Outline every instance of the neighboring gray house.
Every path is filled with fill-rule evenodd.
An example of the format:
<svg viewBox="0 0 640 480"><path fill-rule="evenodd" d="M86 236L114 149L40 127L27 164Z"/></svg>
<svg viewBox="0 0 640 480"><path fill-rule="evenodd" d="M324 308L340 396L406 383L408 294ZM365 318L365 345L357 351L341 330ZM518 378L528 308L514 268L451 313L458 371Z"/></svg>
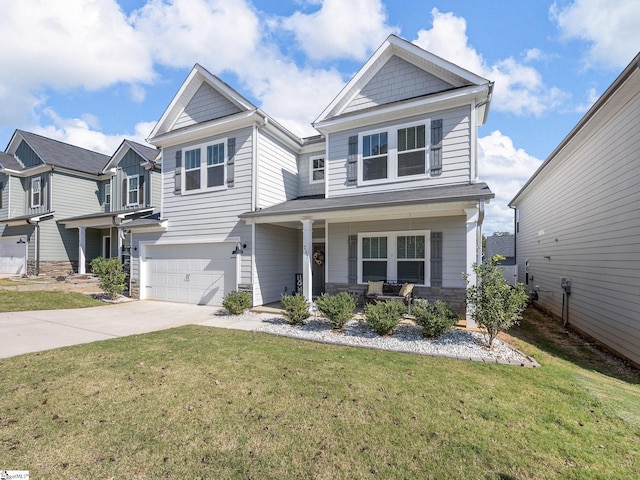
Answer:
<svg viewBox="0 0 640 480"><path fill-rule="evenodd" d="M321 135L301 140L200 65L195 66L151 133L149 142L162 149L163 195L162 220L132 223L132 293L143 298L219 305L226 293L239 288L252 291L254 306L278 301L282 294L298 290L308 298L320 293L347 290L362 296L370 279L414 283L420 296L445 299L464 311L465 282L462 273L473 274L471 265L479 260L484 206L494 196L485 183L478 182L477 131L487 118L493 83L391 35L313 123Z"/></svg>
<svg viewBox="0 0 640 480"><path fill-rule="evenodd" d="M640 193L640 53L595 103L580 121L534 174L509 204L516 209L516 252L520 278L537 297L535 303L612 350L640 365L640 212L638 205Z"/></svg>
<svg viewBox="0 0 640 480"><path fill-rule="evenodd" d="M141 215L154 213L153 204L160 205L160 166L156 163L157 149L125 140L112 157L20 130L16 130L5 152L0 154L0 273L39 275L67 275L74 272L84 273L90 260L98 256L127 256L127 236L118 230L118 226Z"/></svg>
<svg viewBox="0 0 640 480"><path fill-rule="evenodd" d="M504 259L499 262L503 271L503 275L507 281L511 286L515 286L518 282L517 275L517 268L515 256L515 239L514 235L493 235L486 238L486 242L484 256L486 260L500 254Z"/></svg>

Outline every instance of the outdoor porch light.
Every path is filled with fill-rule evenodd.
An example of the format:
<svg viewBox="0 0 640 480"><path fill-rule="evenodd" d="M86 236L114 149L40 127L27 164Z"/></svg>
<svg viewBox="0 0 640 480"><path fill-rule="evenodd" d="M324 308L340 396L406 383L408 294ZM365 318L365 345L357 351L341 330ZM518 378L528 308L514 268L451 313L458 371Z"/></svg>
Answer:
<svg viewBox="0 0 640 480"><path fill-rule="evenodd" d="M236 245L235 249L233 250L232 255L240 255L244 253L244 250L242 250L248 246L246 244L242 244L239 242L237 242Z"/></svg>
<svg viewBox="0 0 640 480"><path fill-rule="evenodd" d="M27 242L22 238L24 237L20 237L20 238L17 242L17 244L24 244Z"/></svg>

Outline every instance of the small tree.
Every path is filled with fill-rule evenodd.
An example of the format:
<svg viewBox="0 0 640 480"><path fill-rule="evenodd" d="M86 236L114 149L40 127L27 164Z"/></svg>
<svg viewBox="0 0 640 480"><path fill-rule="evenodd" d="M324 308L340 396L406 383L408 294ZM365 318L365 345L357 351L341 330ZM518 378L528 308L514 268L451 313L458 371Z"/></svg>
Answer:
<svg viewBox="0 0 640 480"><path fill-rule="evenodd" d="M338 330L343 329L344 325L353 317L353 312L355 308L355 301L352 296L345 292L341 292L335 295L328 295L323 293L317 301L318 310L328 319L333 329Z"/></svg>
<svg viewBox="0 0 640 480"><path fill-rule="evenodd" d="M237 315L241 314L252 306L252 296L249 292L237 291L233 291L225 295L223 299L223 306L230 314Z"/></svg>
<svg viewBox="0 0 640 480"><path fill-rule="evenodd" d="M483 265L473 264L473 269L477 277L477 285L469 285L468 275L464 275L467 281L466 299L471 311L471 315L476 324L486 329L487 345L491 348L496 337L501 331L505 331L518 323L522 317L522 312L526 306L528 297L524 284L517 284L514 288L509 285L503 275L502 268L498 264L504 257L497 255L485 261Z"/></svg>
<svg viewBox="0 0 640 480"><path fill-rule="evenodd" d="M122 262L117 258L106 259L102 257L98 257L94 259L90 263L93 273L99 278L99 286L113 299L118 295L122 294L126 287L125 284L126 275Z"/></svg>
<svg viewBox="0 0 640 480"><path fill-rule="evenodd" d="M293 295L284 295L281 297L281 301L283 308L283 315L287 320L290 325L302 325L306 319L310 317L309 309L310 305L306 300L304 296L295 294Z"/></svg>

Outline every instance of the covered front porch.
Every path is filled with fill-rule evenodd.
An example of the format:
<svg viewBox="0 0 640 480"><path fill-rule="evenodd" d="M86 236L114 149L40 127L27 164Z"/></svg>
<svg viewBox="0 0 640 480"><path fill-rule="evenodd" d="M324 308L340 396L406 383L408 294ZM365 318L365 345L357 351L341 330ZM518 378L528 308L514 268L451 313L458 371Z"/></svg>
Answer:
<svg viewBox="0 0 640 480"><path fill-rule="evenodd" d="M362 305L369 281L383 280L387 282L414 284L416 296L430 300L443 299L463 314L465 310L464 300L466 284L463 274L468 274L470 283L474 281L472 264L481 260L481 226L485 202L493 195L482 186L470 185L462 188L457 196L443 197L441 188L421 189L402 192L360 195L328 199L322 198L301 198L240 216L248 223L254 225L256 236L256 277L260 277L261 251L280 256L282 262L292 263L299 281L295 289L309 300L322 293L350 292ZM266 245L279 240L271 240L259 234L268 226L281 232L280 238L288 237L286 252L278 253L285 243ZM271 303L278 298L264 297L262 303ZM276 279L286 286L287 278Z"/></svg>

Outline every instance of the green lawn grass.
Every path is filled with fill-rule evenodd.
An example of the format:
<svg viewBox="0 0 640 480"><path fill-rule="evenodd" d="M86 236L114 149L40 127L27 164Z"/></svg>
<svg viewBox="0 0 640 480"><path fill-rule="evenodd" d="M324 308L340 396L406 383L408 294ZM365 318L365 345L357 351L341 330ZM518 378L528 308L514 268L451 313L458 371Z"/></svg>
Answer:
<svg viewBox="0 0 640 480"><path fill-rule="evenodd" d="M640 403L640 384L587 368L520 338L517 346L544 364L535 369L452 360L306 342L259 333L191 326L0 360L0 469L30 470L32 478L238 479L295 478L334 479L348 478L503 479L623 479L640 477L640 426L625 414Z"/></svg>
<svg viewBox="0 0 640 480"><path fill-rule="evenodd" d="M69 292L40 290L36 291L14 291L0 290L0 312L8 312L36 310L70 309L104 305L104 303L91 297L78 293Z"/></svg>

